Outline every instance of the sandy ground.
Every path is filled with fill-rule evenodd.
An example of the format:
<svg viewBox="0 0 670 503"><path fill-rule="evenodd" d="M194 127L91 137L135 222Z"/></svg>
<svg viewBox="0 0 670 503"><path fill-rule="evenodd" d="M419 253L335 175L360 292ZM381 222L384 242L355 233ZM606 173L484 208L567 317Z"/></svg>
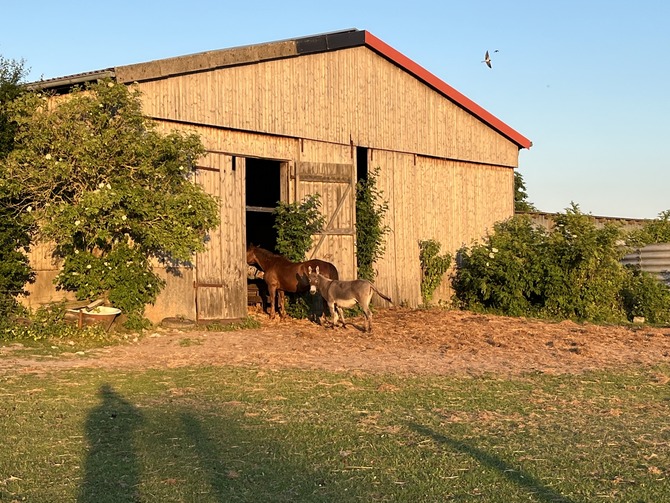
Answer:
<svg viewBox="0 0 670 503"><path fill-rule="evenodd" d="M579 373L591 370L636 365L670 364L670 327L656 328L640 325L628 327L602 326L569 322L551 323L536 320L512 318L445 310L412 310L400 308L376 311L371 334L363 332L362 318L356 318L350 327L334 329L305 320L269 320L266 314L250 309L250 315L261 322L261 328L222 332L164 329L149 332L134 342L80 353L67 353L54 357L23 357L17 345L0 347L0 373L45 372L52 370L87 367L130 369L165 368L199 365L233 365L277 369L286 368L375 373L454 375L479 375L487 373L514 375L536 372L554 374Z"/></svg>

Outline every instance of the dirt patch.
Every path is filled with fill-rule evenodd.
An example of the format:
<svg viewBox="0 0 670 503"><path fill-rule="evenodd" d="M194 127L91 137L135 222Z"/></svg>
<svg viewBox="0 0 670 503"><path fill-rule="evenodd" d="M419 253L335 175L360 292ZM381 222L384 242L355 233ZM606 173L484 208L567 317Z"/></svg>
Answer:
<svg viewBox="0 0 670 503"><path fill-rule="evenodd" d="M536 372L559 374L633 365L651 365L670 362L670 328L602 326L569 322L556 323L443 310L412 310L399 308L375 312L373 333L362 333L363 318L353 319L353 326L333 330L305 320L270 321L264 313L250 311L250 315L261 321L261 328L224 332L157 330L130 344L48 358L20 358L12 346L0 348L0 372L39 372L69 368L92 367L129 369L170 368L194 365L230 365L253 366L272 369L290 368L381 373L454 375L513 374Z"/></svg>

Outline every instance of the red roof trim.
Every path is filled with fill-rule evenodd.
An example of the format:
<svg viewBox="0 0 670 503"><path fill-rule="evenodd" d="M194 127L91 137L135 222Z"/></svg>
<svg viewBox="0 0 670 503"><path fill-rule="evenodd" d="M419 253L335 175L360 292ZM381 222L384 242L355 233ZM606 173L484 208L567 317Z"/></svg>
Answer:
<svg viewBox="0 0 670 503"><path fill-rule="evenodd" d="M428 71L369 32L365 31L365 44L369 47L443 94L448 98L498 131L522 148L528 148L532 147L532 142L493 115Z"/></svg>

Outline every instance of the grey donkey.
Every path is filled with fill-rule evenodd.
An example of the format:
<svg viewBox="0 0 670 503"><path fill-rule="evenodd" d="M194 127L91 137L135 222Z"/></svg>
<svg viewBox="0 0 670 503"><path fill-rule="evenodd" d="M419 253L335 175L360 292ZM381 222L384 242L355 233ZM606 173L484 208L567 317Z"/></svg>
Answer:
<svg viewBox="0 0 670 503"><path fill-rule="evenodd" d="M332 315L332 319L333 328L335 328L338 320L338 313L341 319L343 327L347 328L342 308L352 308L357 303L361 306L367 322L364 330L369 331L373 330L371 321L372 315L369 306L370 302L374 293L376 293L382 298L392 304L391 298L381 292L368 280L359 279L350 281L334 280L327 278L319 273L318 265L315 270L308 268L308 274L310 285L310 293L313 295L318 292L325 300Z"/></svg>

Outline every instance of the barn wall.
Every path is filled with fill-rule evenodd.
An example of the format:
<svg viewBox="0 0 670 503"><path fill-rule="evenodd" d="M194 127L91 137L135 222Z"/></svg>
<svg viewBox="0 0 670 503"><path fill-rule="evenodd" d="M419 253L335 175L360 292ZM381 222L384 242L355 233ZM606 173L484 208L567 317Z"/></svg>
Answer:
<svg viewBox="0 0 670 503"><path fill-rule="evenodd" d="M150 116L193 123L223 126L229 128L318 140L341 145L353 144L376 148L516 167L518 162L518 147L473 116L403 70L364 46L342 50L218 69L139 83L139 88L144 94L144 110Z"/></svg>
<svg viewBox="0 0 670 503"><path fill-rule="evenodd" d="M287 196L290 203L310 192L323 192L324 214L333 214L346 192L346 185L315 180L299 184L300 169L345 177L348 169L355 184L355 146L369 147L369 168L381 167L380 188L389 200L388 222L392 229L384 258L377 263L379 286L397 301L414 307L421 302L418 240L436 238L448 252L482 237L495 222L513 215L513 169L518 163L518 146L397 66L364 46L335 51L239 65L135 83L142 93L143 111L165 131L176 128L198 132L210 156L220 156L225 167L234 156L264 158L285 161L288 168ZM244 261L239 244L246 231L243 214L244 177L228 173L224 166L215 191L228 195L222 203L222 228L217 230L221 249L228 265L221 259L221 284L238 285ZM172 315L195 316L194 271L189 271L180 278L168 278L168 288L146 313L153 322ZM317 251L317 256L336 263L343 278L355 277L355 245L352 235L327 234ZM350 227L356 213L351 203L344 202L335 223L342 229ZM53 287L45 287L33 300L54 296ZM42 276L55 275L58 266L45 266ZM449 297L446 284L437 293L436 299ZM124 72L118 69L119 81Z"/></svg>
<svg viewBox="0 0 670 503"><path fill-rule="evenodd" d="M160 126L165 130L176 128L198 133L209 151L223 152L241 157L256 157L287 161L290 165L288 187L288 202L301 201L307 194L319 193L323 212L328 222L335 212L342 198L346 196L347 200L339 209L333 223L333 228L354 230L355 212L354 204L355 192L346 193L345 183L328 183L312 178L300 182L300 174L296 172L296 166L312 165L309 170L315 174L321 173L326 181L329 174L342 179L350 176L350 184L355 184L355 168L351 146L254 133L250 133L219 128L183 126L165 121ZM315 236L316 244L320 244L313 257L333 262L338 268L343 279L355 277L355 244L353 238L344 234L335 232L327 234L322 241L319 236ZM244 192L244 182L236 189ZM307 258L311 258L314 250L307 253Z"/></svg>
<svg viewBox="0 0 670 503"><path fill-rule="evenodd" d="M481 238L492 229L494 223L512 216L514 212L513 193L514 176L512 169L477 165L376 150L370 153L370 167L380 167L379 187L389 202L387 222L392 231L387 238L386 254L376 265L378 273L377 284L397 301L415 307L421 303L419 250L418 241L434 239L441 243L442 253L453 253L464 244L468 245ZM435 293L433 301L449 299L451 294L447 277Z"/></svg>

